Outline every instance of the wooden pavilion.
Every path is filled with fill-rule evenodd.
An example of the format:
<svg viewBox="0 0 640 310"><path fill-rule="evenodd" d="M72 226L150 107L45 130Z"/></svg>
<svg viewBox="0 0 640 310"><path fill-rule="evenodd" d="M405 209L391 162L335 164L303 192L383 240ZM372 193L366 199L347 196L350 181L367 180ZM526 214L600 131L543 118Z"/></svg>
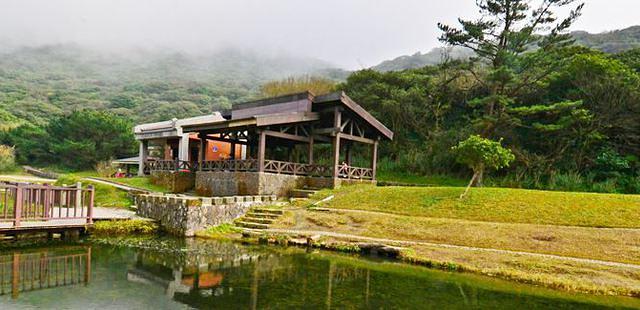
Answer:
<svg viewBox="0 0 640 310"><path fill-rule="evenodd" d="M136 136L141 141L139 171L152 173L156 171L181 171L195 174L195 188L200 194L211 195L281 194L292 187L334 187L345 182L373 182L376 178L377 147L381 140L394 138L391 131L343 92L339 92L318 96L305 92L233 105L231 112L221 114L222 117L199 117L197 121L175 122L180 124L178 131L181 137L197 137L197 150L178 155L175 159L148 161L145 137L152 133L137 129ZM229 157L224 159L209 160L207 155L212 143L224 143L229 145Z"/></svg>

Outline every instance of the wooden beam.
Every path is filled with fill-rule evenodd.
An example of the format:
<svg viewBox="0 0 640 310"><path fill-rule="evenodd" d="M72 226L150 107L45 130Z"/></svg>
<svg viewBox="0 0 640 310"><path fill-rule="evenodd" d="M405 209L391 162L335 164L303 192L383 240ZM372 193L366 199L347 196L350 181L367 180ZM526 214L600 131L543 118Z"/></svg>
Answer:
<svg viewBox="0 0 640 310"><path fill-rule="evenodd" d="M269 130L263 130L264 133L269 136L285 139L302 142L308 143L310 139L307 137L291 134L285 133Z"/></svg>
<svg viewBox="0 0 640 310"><path fill-rule="evenodd" d="M266 134L264 131L260 131L259 133L258 148L258 171L260 172L264 172L265 157L266 139Z"/></svg>
<svg viewBox="0 0 640 310"><path fill-rule="evenodd" d="M375 140L372 146L372 163L371 161L372 169L372 179L374 180L376 179L377 163L377 158L378 140Z"/></svg>
<svg viewBox="0 0 640 310"><path fill-rule="evenodd" d="M368 144L374 144L376 141L372 139L346 134L341 133L341 137L344 139L360 142Z"/></svg>
<svg viewBox="0 0 640 310"><path fill-rule="evenodd" d="M210 136L206 138L209 140L220 141L220 142L233 143L238 144L245 145L249 142L239 140L216 137L212 137Z"/></svg>

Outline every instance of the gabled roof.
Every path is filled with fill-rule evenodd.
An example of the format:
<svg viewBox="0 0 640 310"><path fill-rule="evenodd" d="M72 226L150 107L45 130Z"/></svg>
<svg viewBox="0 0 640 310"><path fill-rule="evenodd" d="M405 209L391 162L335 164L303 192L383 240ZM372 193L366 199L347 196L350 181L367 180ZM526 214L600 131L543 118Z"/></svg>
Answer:
<svg viewBox="0 0 640 310"><path fill-rule="evenodd" d="M347 107L351 111L362 118L379 132L385 137L391 140L393 139L393 132L358 104L349 97L343 92L336 92L328 94L318 96L313 99L314 104L339 103Z"/></svg>

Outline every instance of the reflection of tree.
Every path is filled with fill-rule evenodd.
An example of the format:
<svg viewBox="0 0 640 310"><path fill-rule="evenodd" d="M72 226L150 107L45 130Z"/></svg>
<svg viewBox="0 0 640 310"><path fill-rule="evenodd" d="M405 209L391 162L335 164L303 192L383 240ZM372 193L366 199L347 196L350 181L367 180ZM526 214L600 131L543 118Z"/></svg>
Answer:
<svg viewBox="0 0 640 310"><path fill-rule="evenodd" d="M83 284L87 285L90 281L91 267L91 247L69 247L66 248L23 253L17 252L5 255L0 255L0 295L11 294L12 298L18 298L21 293L50 288Z"/></svg>

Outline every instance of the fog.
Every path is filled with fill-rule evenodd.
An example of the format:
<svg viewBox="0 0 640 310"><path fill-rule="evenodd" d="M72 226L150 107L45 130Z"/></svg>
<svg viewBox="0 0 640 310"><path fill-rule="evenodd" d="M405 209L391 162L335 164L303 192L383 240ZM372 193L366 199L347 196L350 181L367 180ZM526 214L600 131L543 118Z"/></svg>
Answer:
<svg viewBox="0 0 640 310"><path fill-rule="evenodd" d="M455 23L458 16L473 17L477 14L474 0L331 0L314 1L294 0L215 0L205 1L187 0L3 0L0 4L0 43L5 46L60 44L72 43L93 48L115 51L125 51L133 49L172 50L190 53L205 53L223 48L237 48L320 59L347 69L355 69L374 65L383 60L430 49L439 46L436 22ZM640 5L639 0L587 0L583 16L573 29L597 32L622 28L635 24Z"/></svg>

